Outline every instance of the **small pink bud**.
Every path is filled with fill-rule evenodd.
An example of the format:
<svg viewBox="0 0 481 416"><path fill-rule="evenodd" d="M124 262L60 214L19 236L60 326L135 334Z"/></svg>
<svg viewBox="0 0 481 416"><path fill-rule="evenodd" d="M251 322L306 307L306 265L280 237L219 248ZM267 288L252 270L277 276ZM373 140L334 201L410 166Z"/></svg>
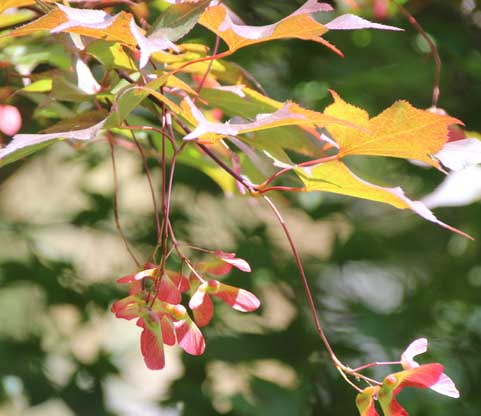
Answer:
<svg viewBox="0 0 481 416"><path fill-rule="evenodd" d="M172 309L172 314L174 318L180 320L185 318L187 312L184 306L179 304L177 305L175 305Z"/></svg>
<svg viewBox="0 0 481 416"><path fill-rule="evenodd" d="M20 113L16 107L9 105L0 105L0 131L9 136L15 135L20 129L22 125L22 118Z"/></svg>
<svg viewBox="0 0 481 416"><path fill-rule="evenodd" d="M220 282L216 280L209 280L208 282L208 286L211 291L217 291L220 286Z"/></svg>
<svg viewBox="0 0 481 416"><path fill-rule="evenodd" d="M397 383L397 379L394 375L390 375L386 377L384 381L386 384L392 386L396 384Z"/></svg>

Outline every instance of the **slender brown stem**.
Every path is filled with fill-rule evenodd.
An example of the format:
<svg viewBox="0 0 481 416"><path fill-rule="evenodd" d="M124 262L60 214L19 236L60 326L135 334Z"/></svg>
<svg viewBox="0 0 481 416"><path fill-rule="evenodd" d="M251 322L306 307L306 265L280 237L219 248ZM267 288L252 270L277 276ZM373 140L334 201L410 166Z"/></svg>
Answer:
<svg viewBox="0 0 481 416"><path fill-rule="evenodd" d="M119 214L118 197L118 190L119 188L118 183L118 179L116 165L114 145L113 137L109 134L109 142L111 157L113 174L114 184L114 215L116 227L119 235L123 242L125 246L127 251L137 267L140 267L140 263L132 251L123 231L120 222Z"/></svg>
<svg viewBox="0 0 481 416"><path fill-rule="evenodd" d="M402 363L399 361L389 361L385 362L375 362L369 363L365 365L352 369L353 372L358 372L372 367L390 365L399 365Z"/></svg>
<svg viewBox="0 0 481 416"><path fill-rule="evenodd" d="M145 126L127 125L126 128L131 130L152 131L156 132L160 134L165 134L173 146L175 150L176 146L177 147L174 136L172 134L164 132L160 129L152 126Z"/></svg>
<svg viewBox="0 0 481 416"><path fill-rule="evenodd" d="M249 190L252 192L254 189L253 185L249 184L245 179L234 171L226 164L213 153L206 145L197 142L197 146L201 149L213 160L221 167L239 182Z"/></svg>
<svg viewBox="0 0 481 416"><path fill-rule="evenodd" d="M267 179L259 186L262 188L273 182L273 181L281 176L286 173L289 172L298 167L305 167L327 162L339 159L339 155L332 155L334 156L329 156L317 159L311 160L292 166L287 167L277 172L273 175Z"/></svg>
<svg viewBox="0 0 481 416"><path fill-rule="evenodd" d="M162 208L162 212L163 216L161 237L162 241L159 240L158 243L162 242L162 248L161 269L163 273L165 267L166 257L167 252L168 230L168 226L169 220L167 210L167 177L166 154L166 113L167 113L164 102L161 104L162 114L161 112L162 125L162 138L161 159L162 181L161 194Z"/></svg>
<svg viewBox="0 0 481 416"><path fill-rule="evenodd" d="M345 368L337 358L323 330L317 315L317 313L312 295L299 254L293 240L289 230L281 214L275 205L269 197L264 195L263 197L273 212L282 228L288 241L298 269L304 288L313 320L317 330L333 362L336 367Z"/></svg>
<svg viewBox="0 0 481 416"><path fill-rule="evenodd" d="M260 188L255 190L260 194L262 194L273 191L277 191L298 192L305 192L305 188L296 187L282 186L270 186L272 187Z"/></svg>
<svg viewBox="0 0 481 416"><path fill-rule="evenodd" d="M428 44L435 63L435 70L433 91L432 98L432 106L437 107L439 99L440 93L440 83L441 77L442 63L437 46L433 42L430 37L423 28L409 11L395 0L392 0L396 5L402 14L407 17L408 21L425 40Z"/></svg>
<svg viewBox="0 0 481 416"><path fill-rule="evenodd" d="M150 170L148 166L147 160L142 147L136 137L136 136L133 130L131 133L135 144L137 148L142 159L152 198L154 212L156 228L157 232L157 238L159 242L161 235L161 227L158 210L157 199L155 193L151 174Z"/></svg>
<svg viewBox="0 0 481 416"><path fill-rule="evenodd" d="M209 74L212 68L214 60L210 60L207 68L199 85L197 89L197 93L200 94L206 81ZM215 43L212 55L214 56L217 55L218 50L220 42L220 38L217 34L216 36ZM194 96L194 103L198 97L197 95L195 98Z"/></svg>
<svg viewBox="0 0 481 416"><path fill-rule="evenodd" d="M232 54L233 52L229 50L228 50L221 53L214 55L204 57L189 61L179 67L169 72L173 75L181 71L187 67L194 64L203 62L207 61L211 61L224 58Z"/></svg>
<svg viewBox="0 0 481 416"><path fill-rule="evenodd" d="M339 367L336 367L343 379L356 390L360 393L362 393L362 389L360 388L348 378L344 371Z"/></svg>

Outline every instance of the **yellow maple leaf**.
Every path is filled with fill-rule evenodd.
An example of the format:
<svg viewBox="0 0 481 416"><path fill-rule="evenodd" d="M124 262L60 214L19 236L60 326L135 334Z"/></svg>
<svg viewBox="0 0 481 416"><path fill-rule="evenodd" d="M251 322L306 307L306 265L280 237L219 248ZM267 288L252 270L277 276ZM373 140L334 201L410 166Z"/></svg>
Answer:
<svg viewBox="0 0 481 416"><path fill-rule="evenodd" d="M430 156L439 152L448 139L448 126L452 124L462 124L457 118L435 114L426 110L417 109L406 101L398 101L377 116L370 119L366 111L347 103L336 93L331 91L335 102L325 109L324 114L349 121L359 128L355 129L345 125L336 124L328 127L329 133L339 146L339 157L350 155L362 155L385 156L419 160L439 168L439 163Z"/></svg>
<svg viewBox="0 0 481 416"><path fill-rule="evenodd" d="M315 0L312 0L307 2L293 13L276 23L264 26L250 26L236 23L231 16L228 9L221 4L208 8L199 19L199 23L218 35L227 43L230 54L241 48L251 45L277 39L295 38L314 41L326 45L341 54L338 50L331 45L325 40L320 37L328 31L325 26L319 23L311 17L311 14L319 11L328 11L332 10L331 6L324 3L319 3Z"/></svg>
<svg viewBox="0 0 481 416"><path fill-rule="evenodd" d="M388 204L400 209L409 209L425 219L466 237L472 239L470 236L438 220L430 210L421 201L414 201L408 198L400 187L391 188L379 186L368 182L360 178L356 175L340 160L333 160L328 162L306 167L296 167L294 170L305 186L304 191L308 192L313 191L324 191L370 200Z"/></svg>

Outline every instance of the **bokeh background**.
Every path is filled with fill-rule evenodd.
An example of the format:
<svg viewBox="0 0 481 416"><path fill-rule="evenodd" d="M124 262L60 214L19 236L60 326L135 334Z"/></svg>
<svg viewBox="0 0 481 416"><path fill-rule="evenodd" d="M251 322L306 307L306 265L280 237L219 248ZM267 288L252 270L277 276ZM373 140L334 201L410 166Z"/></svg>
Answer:
<svg viewBox="0 0 481 416"><path fill-rule="evenodd" d="M264 302L258 313L243 315L218 305L215 321L204 332L207 342L206 354L194 358L168 347L166 370L152 373L144 367L138 344L139 329L131 323L114 319L108 308L123 292L114 279L131 272L134 267L115 231L112 208L113 188L108 148L101 143L76 152L62 143L0 170L0 416L138 415L241 416L355 415L354 391L339 378L316 334L295 264L276 222L262 201L223 195L218 186L198 170L179 164L173 202L174 224L180 237L197 245L233 251L250 262L253 273L232 272L226 282L253 290ZM429 338L431 348L419 361L443 363L463 395L456 401L429 391L405 391L399 397L413 416L478 416L481 412L481 242L481 188L474 175L444 208L443 197L436 198L436 214L448 223L472 234L478 240L473 243L410 214L373 203L325 194L276 197L303 257L320 317L338 355L353 367L372 360L395 360L409 342L421 336ZM392 8L384 21L407 29L404 33L358 31L330 33L328 38L346 53L343 60L315 43L296 41L273 42L237 52L231 59L248 69L274 99L291 99L320 111L330 102L328 89L334 89L348 101L367 109L373 116L402 97L421 109L430 106L434 67L426 44L409 23ZM473 0L413 0L405 3L438 46L443 62L440 107L464 121L468 130L481 132L481 5ZM121 220L139 255L147 255L155 238L150 196L140 160L136 155L118 150ZM382 185L402 185L410 196L418 199L433 192L444 179L443 174L399 160L363 158L354 165L364 178ZM278 20L302 4L301 0L228 1L249 24L264 24ZM28 117L34 109L32 103L20 97L17 102L25 116L23 132L34 132L39 127ZM373 1L358 1L365 16L373 18ZM190 37L200 39L206 34L196 29ZM349 2L338 1L337 6L346 9ZM383 377L383 371L373 370L373 376Z"/></svg>

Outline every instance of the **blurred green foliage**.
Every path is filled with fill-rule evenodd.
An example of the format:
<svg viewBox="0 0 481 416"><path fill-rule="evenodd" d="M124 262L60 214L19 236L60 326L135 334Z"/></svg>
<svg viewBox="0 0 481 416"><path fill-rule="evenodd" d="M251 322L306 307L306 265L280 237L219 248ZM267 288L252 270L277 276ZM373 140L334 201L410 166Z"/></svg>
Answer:
<svg viewBox="0 0 481 416"><path fill-rule="evenodd" d="M178 169L173 221L180 237L222 249L233 249L254 268L250 276L235 272L226 280L258 293L265 304L259 318L236 315L220 306L212 326L206 329L207 351L202 357L180 356L179 368L167 377L168 385L160 387L143 372L135 385L125 367L131 356L140 356L136 342L119 349L126 326L110 333L109 304L122 294L113 279L133 271L121 244L116 242L109 177L107 148L99 144L75 153L54 148L0 171L0 317L0 415L29 414L28 407L59 400L65 404L57 414L94 415L157 415L161 414L255 416L355 415L354 391L337 376L316 334L293 259L265 216L254 218L262 209L235 198L226 201L217 186L206 176L181 164ZM446 222L474 235L479 240L471 243L406 213L343 197L311 195L303 198L289 197L289 208L280 201L300 246L321 319L338 355L353 366L375 360L394 360L411 340L425 335L430 341L430 350L420 362L442 362L462 393L461 400L452 400L428 391L404 391L400 399L414 416L480 415L481 409L480 385L481 305L481 204L459 208L439 209L436 214ZM328 89L336 89L346 100L376 113L402 97L418 107L430 107L433 73L433 64L420 37L404 18L396 14L388 23L406 28L406 33L339 32L327 37L347 55L343 60L315 44L298 41L275 42L240 51L231 58L250 71L274 99L292 99L317 110L329 103ZM462 1L408 1L416 11L416 18L438 45L443 64L440 107L464 121L469 130L481 130L481 28L475 24L481 8L462 14ZM155 236L148 195L139 198L138 189L142 189L141 161L126 156L121 190L128 198L121 213L130 240L146 255ZM422 197L443 180L440 173L396 160L366 160L358 166L367 179L387 184L401 183L410 195ZM232 1L228 3L251 24L262 24L279 19L302 1ZM149 390L149 408L121 407L121 395L134 402L137 398L111 380L123 381L135 390ZM35 107L24 98L25 131L35 131L39 126L29 123L28 115ZM58 187L55 205L37 186ZM59 185L65 181L62 169L75 172L66 190ZM78 339L81 333L105 319L100 329ZM40 180L34 176L54 165L55 172ZM84 353L89 343L95 344L92 354ZM70 249L57 253L55 248L68 245ZM198 28L191 36L206 36ZM378 369L371 374L382 377Z"/></svg>

